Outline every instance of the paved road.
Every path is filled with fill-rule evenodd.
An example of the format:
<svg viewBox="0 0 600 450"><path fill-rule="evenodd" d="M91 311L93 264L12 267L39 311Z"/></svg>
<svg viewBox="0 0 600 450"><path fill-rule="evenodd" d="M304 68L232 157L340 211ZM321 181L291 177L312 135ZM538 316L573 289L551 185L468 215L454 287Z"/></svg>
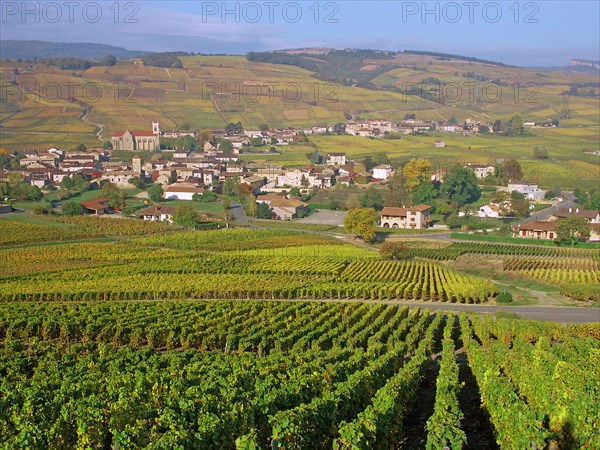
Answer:
<svg viewBox="0 0 600 450"><path fill-rule="evenodd" d="M573 207L575 198L573 194L569 192L565 192L563 195L565 200L557 205L534 213L529 217L521 222L519 223L527 223L539 221L543 221L547 219L556 212L558 208L564 208Z"/></svg>
<svg viewBox="0 0 600 450"><path fill-rule="evenodd" d="M250 224L246 215L240 203L232 201L230 210L235 220L240 224L246 226L250 226Z"/></svg>

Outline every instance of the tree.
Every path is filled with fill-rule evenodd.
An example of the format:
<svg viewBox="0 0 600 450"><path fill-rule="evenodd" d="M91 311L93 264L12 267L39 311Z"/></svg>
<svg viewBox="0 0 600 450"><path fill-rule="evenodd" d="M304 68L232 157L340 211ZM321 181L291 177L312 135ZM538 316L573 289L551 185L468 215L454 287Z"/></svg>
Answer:
<svg viewBox="0 0 600 450"><path fill-rule="evenodd" d="M107 141L103 142L102 148L105 150L112 149L113 147L111 142L110 141Z"/></svg>
<svg viewBox="0 0 600 450"><path fill-rule="evenodd" d="M533 148L533 155L535 159L546 159L550 156L548 156L548 151L547 147L542 145L538 145Z"/></svg>
<svg viewBox="0 0 600 450"><path fill-rule="evenodd" d="M79 204L74 202L67 202L63 204L62 209L62 214L68 216L72 216L81 215L81 208Z"/></svg>
<svg viewBox="0 0 600 450"><path fill-rule="evenodd" d="M584 218L576 216L571 216L567 218L557 221L555 227L558 242L570 245L572 247L583 238L586 238L590 233L590 226L587 220Z"/></svg>
<svg viewBox="0 0 600 450"><path fill-rule="evenodd" d="M206 144L204 143L209 142L213 140L213 136L211 130L207 129L202 129L196 136L197 148L201 148Z"/></svg>
<svg viewBox="0 0 600 450"><path fill-rule="evenodd" d="M349 211L344 220L344 227L350 232L361 238L366 242L371 242L375 236L376 228L375 210L371 208L356 208Z"/></svg>
<svg viewBox="0 0 600 450"><path fill-rule="evenodd" d="M524 134L524 122L523 117L519 114L515 114L517 115L512 116L508 124L507 134L511 136L518 136Z"/></svg>
<svg viewBox="0 0 600 450"><path fill-rule="evenodd" d="M271 209L267 203L263 202L262 202L257 205L256 212L256 218L261 219L272 219L272 213Z"/></svg>
<svg viewBox="0 0 600 450"><path fill-rule="evenodd" d="M238 121L237 123L229 123L229 124L225 126L225 132L229 135L241 133L244 131L242 124Z"/></svg>
<svg viewBox="0 0 600 450"><path fill-rule="evenodd" d="M181 125L180 128L183 131L187 131L191 129L191 125L189 123L185 123Z"/></svg>
<svg viewBox="0 0 600 450"><path fill-rule="evenodd" d="M386 240L382 245L379 251L380 256L384 259L398 260L407 259L410 257L410 251L407 245L403 242L392 241Z"/></svg>
<svg viewBox="0 0 600 450"><path fill-rule="evenodd" d="M450 203L456 208L460 207L466 204L471 203L479 199L481 195L481 190L478 185L476 175L471 169L456 165L449 169L440 188L440 193L446 197Z"/></svg>
<svg viewBox="0 0 600 450"><path fill-rule="evenodd" d="M83 151L87 150L86 144L80 143L73 149L76 151Z"/></svg>
<svg viewBox="0 0 600 450"><path fill-rule="evenodd" d="M351 193L353 194L348 195L344 204L345 209L349 210L352 209L359 208L361 207L359 199L357 194L355 193Z"/></svg>
<svg viewBox="0 0 600 450"><path fill-rule="evenodd" d="M250 140L250 145L253 147L260 147L264 145L263 138L259 137L258 137Z"/></svg>
<svg viewBox="0 0 600 450"><path fill-rule="evenodd" d="M156 203L161 201L163 195L163 191L161 185L159 184L152 184L147 190L148 197L152 202Z"/></svg>
<svg viewBox="0 0 600 450"><path fill-rule="evenodd" d="M426 204L432 206L432 212L436 211L435 210L436 199L438 192L434 185L430 181L424 180L418 187L413 190L412 195L412 201L413 205Z"/></svg>
<svg viewBox="0 0 600 450"><path fill-rule="evenodd" d="M300 197L301 195L300 189L297 187L293 187L295 188L290 189L289 194L291 196L296 197ZM304 178L304 175L303 176Z"/></svg>
<svg viewBox="0 0 600 450"><path fill-rule="evenodd" d="M100 67L101 66L109 66L109 67L113 66L117 64L117 59L115 56L111 55L106 55L106 56L102 58L99 62Z"/></svg>
<svg viewBox="0 0 600 450"><path fill-rule="evenodd" d="M219 146L219 150L226 153L229 152L231 152L233 148L233 146L230 140L226 139L224 139L220 142Z"/></svg>
<svg viewBox="0 0 600 450"><path fill-rule="evenodd" d="M61 181L60 184L60 189L63 190L68 191L72 190L74 186L72 178L69 176L64 176Z"/></svg>
<svg viewBox="0 0 600 450"><path fill-rule="evenodd" d="M226 196L238 196L239 192L238 185L239 187L239 178L236 176L231 178L227 178L223 184L222 190L222 194Z"/></svg>
<svg viewBox="0 0 600 450"><path fill-rule="evenodd" d="M402 170L404 177L405 188L409 191L412 191L425 181L431 181L432 166L429 160L421 158L414 158L405 164Z"/></svg>
<svg viewBox="0 0 600 450"><path fill-rule="evenodd" d="M340 135L345 134L346 130L346 125L343 123L336 123L332 128L333 133L337 135Z"/></svg>
<svg viewBox="0 0 600 450"><path fill-rule="evenodd" d="M516 218L527 218L529 215L529 209L530 203L525 195L514 190L511 194L511 209L514 214Z"/></svg>
<svg viewBox="0 0 600 450"><path fill-rule="evenodd" d="M580 188L576 188L574 191L574 195L576 199L577 203L584 205L588 203L589 197L587 193L584 190Z"/></svg>
<svg viewBox="0 0 600 450"><path fill-rule="evenodd" d="M340 205L340 203L332 193L330 193L328 197L328 205L331 210L335 210L339 209Z"/></svg>
<svg viewBox="0 0 600 450"><path fill-rule="evenodd" d="M201 202L202 198L202 193L194 193L192 196L192 201L195 202Z"/></svg>
<svg viewBox="0 0 600 450"><path fill-rule="evenodd" d="M596 191L590 195L588 202L588 208L592 209L593 210L600 210L600 191Z"/></svg>
<svg viewBox="0 0 600 450"><path fill-rule="evenodd" d="M379 152L378 154L377 152L373 158L373 162L376 166L378 165L391 164L391 161L387 154L383 152Z"/></svg>
<svg viewBox="0 0 600 450"><path fill-rule="evenodd" d="M416 114L414 113L408 113L404 115L404 120L415 120L416 118Z"/></svg>
<svg viewBox="0 0 600 450"><path fill-rule="evenodd" d="M363 165L364 165L366 171L371 171L375 165L371 156L366 156L363 161Z"/></svg>
<svg viewBox="0 0 600 450"><path fill-rule="evenodd" d="M146 185L145 182L145 181L141 176L137 176L130 179L129 183L139 189L144 189Z"/></svg>
<svg viewBox="0 0 600 450"><path fill-rule="evenodd" d="M256 197L252 194L248 194L243 196L242 202L242 206L244 211L246 215L250 217L254 217L256 215L257 209Z"/></svg>
<svg viewBox="0 0 600 450"><path fill-rule="evenodd" d="M521 181L522 177L522 171L519 162L514 159L511 159L504 162L502 168L503 175L511 182L516 182Z"/></svg>
<svg viewBox="0 0 600 450"><path fill-rule="evenodd" d="M388 180L388 186L389 192L385 196L385 204L389 206L400 207L408 203L409 195L406 188L405 183L405 179L404 175L403 170L396 170L394 174Z"/></svg>
<svg viewBox="0 0 600 450"><path fill-rule="evenodd" d="M315 149L315 150L311 155L309 159L312 164L320 164L322 160L322 157L318 149Z"/></svg>
<svg viewBox="0 0 600 450"><path fill-rule="evenodd" d="M372 208L375 210L381 210L384 205L384 199L380 191L375 188L376 187L370 186L365 192L359 199L360 203L363 208Z"/></svg>
<svg viewBox="0 0 600 450"><path fill-rule="evenodd" d="M190 228L195 228L200 222L200 218L197 212L192 205L186 204L177 207L174 211L173 216L173 222Z"/></svg>
<svg viewBox="0 0 600 450"><path fill-rule="evenodd" d="M259 129L262 133L263 132L269 129L270 128L268 124L264 123L263 123L259 125Z"/></svg>

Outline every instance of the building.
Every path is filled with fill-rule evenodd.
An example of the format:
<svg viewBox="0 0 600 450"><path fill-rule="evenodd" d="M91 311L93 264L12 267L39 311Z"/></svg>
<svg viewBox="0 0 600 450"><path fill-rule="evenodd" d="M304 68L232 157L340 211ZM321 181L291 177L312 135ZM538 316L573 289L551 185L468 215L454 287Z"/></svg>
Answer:
<svg viewBox="0 0 600 450"><path fill-rule="evenodd" d="M431 207L427 205L423 204L408 208L390 207L384 207L381 213L380 223L382 228L395 228L418 229L427 229L431 221L430 216Z"/></svg>
<svg viewBox="0 0 600 450"><path fill-rule="evenodd" d="M445 141L435 141L434 143L434 147L437 148L445 148L446 146L446 145Z"/></svg>
<svg viewBox="0 0 600 450"><path fill-rule="evenodd" d="M486 178L489 175L493 175L495 172L495 167L492 165L485 165L473 164L469 163L463 167L470 169L474 171L477 178L480 179Z"/></svg>
<svg viewBox="0 0 600 450"><path fill-rule="evenodd" d="M535 183L522 182L518 183L509 183L506 190L510 193L515 191L525 195L526 198L533 201L538 200L543 200L547 191L538 188L538 185Z"/></svg>
<svg viewBox="0 0 600 450"><path fill-rule="evenodd" d="M293 198L289 199L286 198L282 199L272 199L269 204L272 210L272 217L276 220L290 220L298 217L307 210L308 204Z"/></svg>
<svg viewBox="0 0 600 450"><path fill-rule="evenodd" d="M198 186L187 183L177 183L169 186L165 189L163 194L164 198L168 199L191 200L194 194L202 194L204 190L203 188Z"/></svg>
<svg viewBox="0 0 600 450"><path fill-rule="evenodd" d="M114 150L134 151L155 151L160 150L160 137L159 122L153 122L152 124L153 130L125 130L117 131L112 135L111 140L112 146Z"/></svg>
<svg viewBox="0 0 600 450"><path fill-rule="evenodd" d="M329 166L342 166L346 164L346 154L342 152L334 152L332 153L328 153L326 156L326 165Z"/></svg>
<svg viewBox="0 0 600 450"><path fill-rule="evenodd" d="M167 222L172 223L172 217L176 208L170 206L156 205L141 209L136 212L136 216L146 221L159 222Z"/></svg>
<svg viewBox="0 0 600 450"><path fill-rule="evenodd" d="M103 197L81 202L80 205L83 213L88 214L100 216L101 215L108 214L110 210L108 199Z"/></svg>
<svg viewBox="0 0 600 450"><path fill-rule="evenodd" d="M385 180L390 176L393 171L393 169L391 165L381 165L374 167L373 170L372 178L378 180Z"/></svg>
<svg viewBox="0 0 600 450"><path fill-rule="evenodd" d="M552 240L556 238L557 234L555 230L555 223L551 222L531 222L518 225L516 229L515 237L527 238Z"/></svg>
<svg viewBox="0 0 600 450"><path fill-rule="evenodd" d="M584 218L591 224L600 224L600 211L596 210L588 210L577 208L571 208L558 208L557 212L553 215L558 219L562 219L574 216Z"/></svg>

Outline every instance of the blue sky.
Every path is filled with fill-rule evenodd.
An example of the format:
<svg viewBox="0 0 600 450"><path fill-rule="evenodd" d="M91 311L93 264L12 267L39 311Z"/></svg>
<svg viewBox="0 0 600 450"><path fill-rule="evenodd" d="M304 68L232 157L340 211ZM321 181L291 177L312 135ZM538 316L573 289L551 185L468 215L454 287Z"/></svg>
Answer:
<svg viewBox="0 0 600 450"><path fill-rule="evenodd" d="M27 2L26 12L21 1L0 0L2 8L0 39L35 39L59 42L91 42L112 44L130 49L156 51L179 50L209 53L235 53L304 47L369 48L391 50L410 49L445 52L496 60L511 64L531 66L555 66L567 64L571 58L600 60L600 1L473 1L441 2L385 1L266 1L246 2L160 1L116 2L112 0L95 2L79 1L78 6L69 6L68 2Z"/></svg>

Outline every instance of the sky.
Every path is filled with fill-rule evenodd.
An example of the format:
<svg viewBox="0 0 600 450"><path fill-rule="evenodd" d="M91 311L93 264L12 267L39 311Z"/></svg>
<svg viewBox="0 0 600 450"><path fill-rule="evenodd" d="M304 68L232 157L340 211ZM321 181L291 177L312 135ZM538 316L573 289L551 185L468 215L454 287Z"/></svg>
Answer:
<svg viewBox="0 0 600 450"><path fill-rule="evenodd" d="M584 1L458 1L454 2L390 1L244 1L240 2L202 1L11 1L1 0L0 39L43 40L55 42L88 42L109 44L133 50L244 54L248 52L310 47L363 48L389 50L417 50L434 51L471 56L523 66L564 66L573 58L600 60L600 2L596 0Z"/></svg>

